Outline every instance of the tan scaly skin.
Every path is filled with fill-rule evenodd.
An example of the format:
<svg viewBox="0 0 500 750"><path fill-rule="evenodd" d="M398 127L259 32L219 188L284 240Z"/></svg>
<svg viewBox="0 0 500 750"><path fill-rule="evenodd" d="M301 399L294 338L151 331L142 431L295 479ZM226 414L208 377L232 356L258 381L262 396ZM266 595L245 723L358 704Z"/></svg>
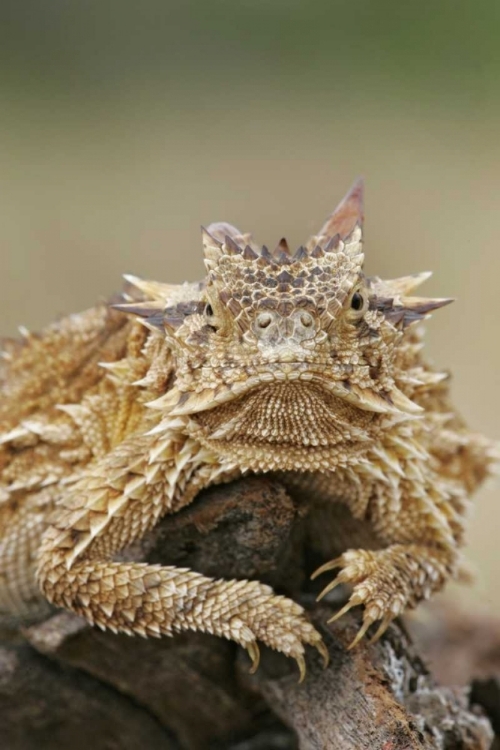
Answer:
<svg viewBox="0 0 500 750"><path fill-rule="evenodd" d="M324 593L340 583L352 584L352 597L337 617L354 605L364 605L364 619L355 644L374 622L376 639L396 616L443 586L457 571L468 497L489 472L496 455L492 444L467 429L448 399L448 375L432 370L421 357L421 319L451 300L411 296L428 273L387 281L363 275L362 232L362 186L358 182L308 245L291 255L284 239L272 254L228 224L214 224L202 232L208 276L203 283L172 286L130 277L120 304L96 308L64 319L37 336L24 332L22 341L4 341L0 372L0 615L4 618L28 618L42 614L48 602L80 614L92 624L118 632L154 637L189 629L208 632L234 640L247 649L256 669L261 642L297 660L303 677L305 644L315 646L327 661L325 645L300 606L257 581L214 580L187 569L114 561L115 555L154 526L161 517L188 505L203 487L251 473L274 472L288 486L337 503L340 497L355 517L368 520L380 543L380 550L351 549L316 572L339 571Z"/></svg>

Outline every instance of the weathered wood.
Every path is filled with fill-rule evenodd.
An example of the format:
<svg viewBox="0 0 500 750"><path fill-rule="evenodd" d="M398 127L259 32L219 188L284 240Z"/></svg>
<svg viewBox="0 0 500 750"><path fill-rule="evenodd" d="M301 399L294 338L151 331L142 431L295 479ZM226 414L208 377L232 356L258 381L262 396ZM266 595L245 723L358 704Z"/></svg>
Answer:
<svg viewBox="0 0 500 750"><path fill-rule="evenodd" d="M180 750L180 745L152 714L122 693L84 673L45 659L27 646L0 647L0 747L4 750L29 750L37 748L51 750L98 750L143 750L148 747L157 750Z"/></svg>
<svg viewBox="0 0 500 750"><path fill-rule="evenodd" d="M317 607L312 618L323 634L331 656L331 664L324 672L317 660L313 660L308 681L298 686L294 675L285 674L276 659L264 659L262 672L258 675L260 687L269 705L298 733L300 750L338 749L345 750L452 750L488 750L492 740L492 732L488 721L479 713L470 709L468 689L439 687L414 649L403 627L397 624L392 626L382 641L371 646L365 643L352 651L346 650L360 625L359 618L352 614L330 627L324 624L333 610L327 607Z"/></svg>

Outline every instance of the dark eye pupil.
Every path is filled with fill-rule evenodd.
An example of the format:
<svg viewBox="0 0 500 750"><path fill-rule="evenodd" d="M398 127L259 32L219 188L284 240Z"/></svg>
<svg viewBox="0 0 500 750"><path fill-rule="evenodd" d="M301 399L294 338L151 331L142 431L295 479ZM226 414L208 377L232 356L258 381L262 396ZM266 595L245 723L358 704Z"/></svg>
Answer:
<svg viewBox="0 0 500 750"><path fill-rule="evenodd" d="M359 292L355 292L353 296L351 302L351 306L353 310L358 311L362 309L364 301L362 296Z"/></svg>
<svg viewBox="0 0 500 750"><path fill-rule="evenodd" d="M213 309L211 305L209 304L207 304L205 308L205 314L208 316L213 316Z"/></svg>

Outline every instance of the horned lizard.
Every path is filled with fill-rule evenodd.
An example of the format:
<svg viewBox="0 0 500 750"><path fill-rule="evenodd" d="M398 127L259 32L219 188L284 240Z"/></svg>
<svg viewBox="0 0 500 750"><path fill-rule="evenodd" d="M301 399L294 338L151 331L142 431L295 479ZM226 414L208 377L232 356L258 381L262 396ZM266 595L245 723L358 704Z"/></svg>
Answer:
<svg viewBox="0 0 500 750"><path fill-rule="evenodd" d="M400 613L441 588L458 571L468 497L490 471L496 455L492 443L468 430L449 400L449 375L432 369L422 357L422 319L452 300L415 297L411 294L430 274L424 273L388 281L363 275L362 184L358 182L308 243L292 255L284 238L273 253L225 222L202 229L207 277L203 282L174 286L129 276L120 301L64 318L35 336L25 331L22 341L4 341L0 378L0 615L22 617L42 613L48 602L81 614L89 623L117 632L157 637L188 629L208 632L237 642L247 650L256 669L261 642L297 660L302 677L305 671L304 646L310 643L327 659L326 647L301 606L256 580L215 580L188 569L115 560L118 553L168 515L190 504L202 488L250 473L272 472L291 490L299 488L331 502L345 502L354 517L367 519L381 543L379 550L349 549L315 573L340 570L322 594L342 583L352 584L352 595L337 617L356 605L363 605L363 623L352 646L376 623L376 639Z"/></svg>

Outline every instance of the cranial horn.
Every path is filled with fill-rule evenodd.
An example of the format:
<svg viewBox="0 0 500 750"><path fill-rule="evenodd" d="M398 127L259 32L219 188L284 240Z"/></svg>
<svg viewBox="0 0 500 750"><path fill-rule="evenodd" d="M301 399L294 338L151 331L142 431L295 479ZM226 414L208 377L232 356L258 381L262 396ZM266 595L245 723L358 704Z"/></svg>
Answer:
<svg viewBox="0 0 500 750"><path fill-rule="evenodd" d="M227 242L226 238L229 237L242 251L247 245L258 254L260 250L257 244L253 241L250 233L243 233L231 224L224 222L217 222L209 225L205 231L211 239L216 241L220 247L224 246Z"/></svg>
<svg viewBox="0 0 500 750"><path fill-rule="evenodd" d="M131 274L124 274L123 278L125 279L126 283L124 291L127 299L144 299L144 297L151 300L160 301L166 304L169 299L175 296L182 287L182 285L174 285L143 279Z"/></svg>
<svg viewBox="0 0 500 750"><path fill-rule="evenodd" d="M282 237L273 253L273 259L279 263L291 263L292 259L289 247L286 238Z"/></svg>
<svg viewBox="0 0 500 750"><path fill-rule="evenodd" d="M279 242L277 248L277 252L283 251L288 254L290 254L290 250L288 244L288 243L285 237L282 237Z"/></svg>
<svg viewBox="0 0 500 750"><path fill-rule="evenodd" d="M347 238L358 224L362 228L364 216L363 204L364 186L363 181L360 177L354 184L341 202L327 219L321 228L318 234L311 237L306 246L310 252L318 245L323 248L337 235L342 239Z"/></svg>
<svg viewBox="0 0 500 750"><path fill-rule="evenodd" d="M206 228L202 226L201 228L203 245L205 249L209 247L216 248L220 249L222 247L223 241L220 240L212 233Z"/></svg>
<svg viewBox="0 0 500 750"><path fill-rule="evenodd" d="M164 303L156 301L118 304L111 304L110 307L119 311L136 316L144 325L150 329L163 329L164 325Z"/></svg>

